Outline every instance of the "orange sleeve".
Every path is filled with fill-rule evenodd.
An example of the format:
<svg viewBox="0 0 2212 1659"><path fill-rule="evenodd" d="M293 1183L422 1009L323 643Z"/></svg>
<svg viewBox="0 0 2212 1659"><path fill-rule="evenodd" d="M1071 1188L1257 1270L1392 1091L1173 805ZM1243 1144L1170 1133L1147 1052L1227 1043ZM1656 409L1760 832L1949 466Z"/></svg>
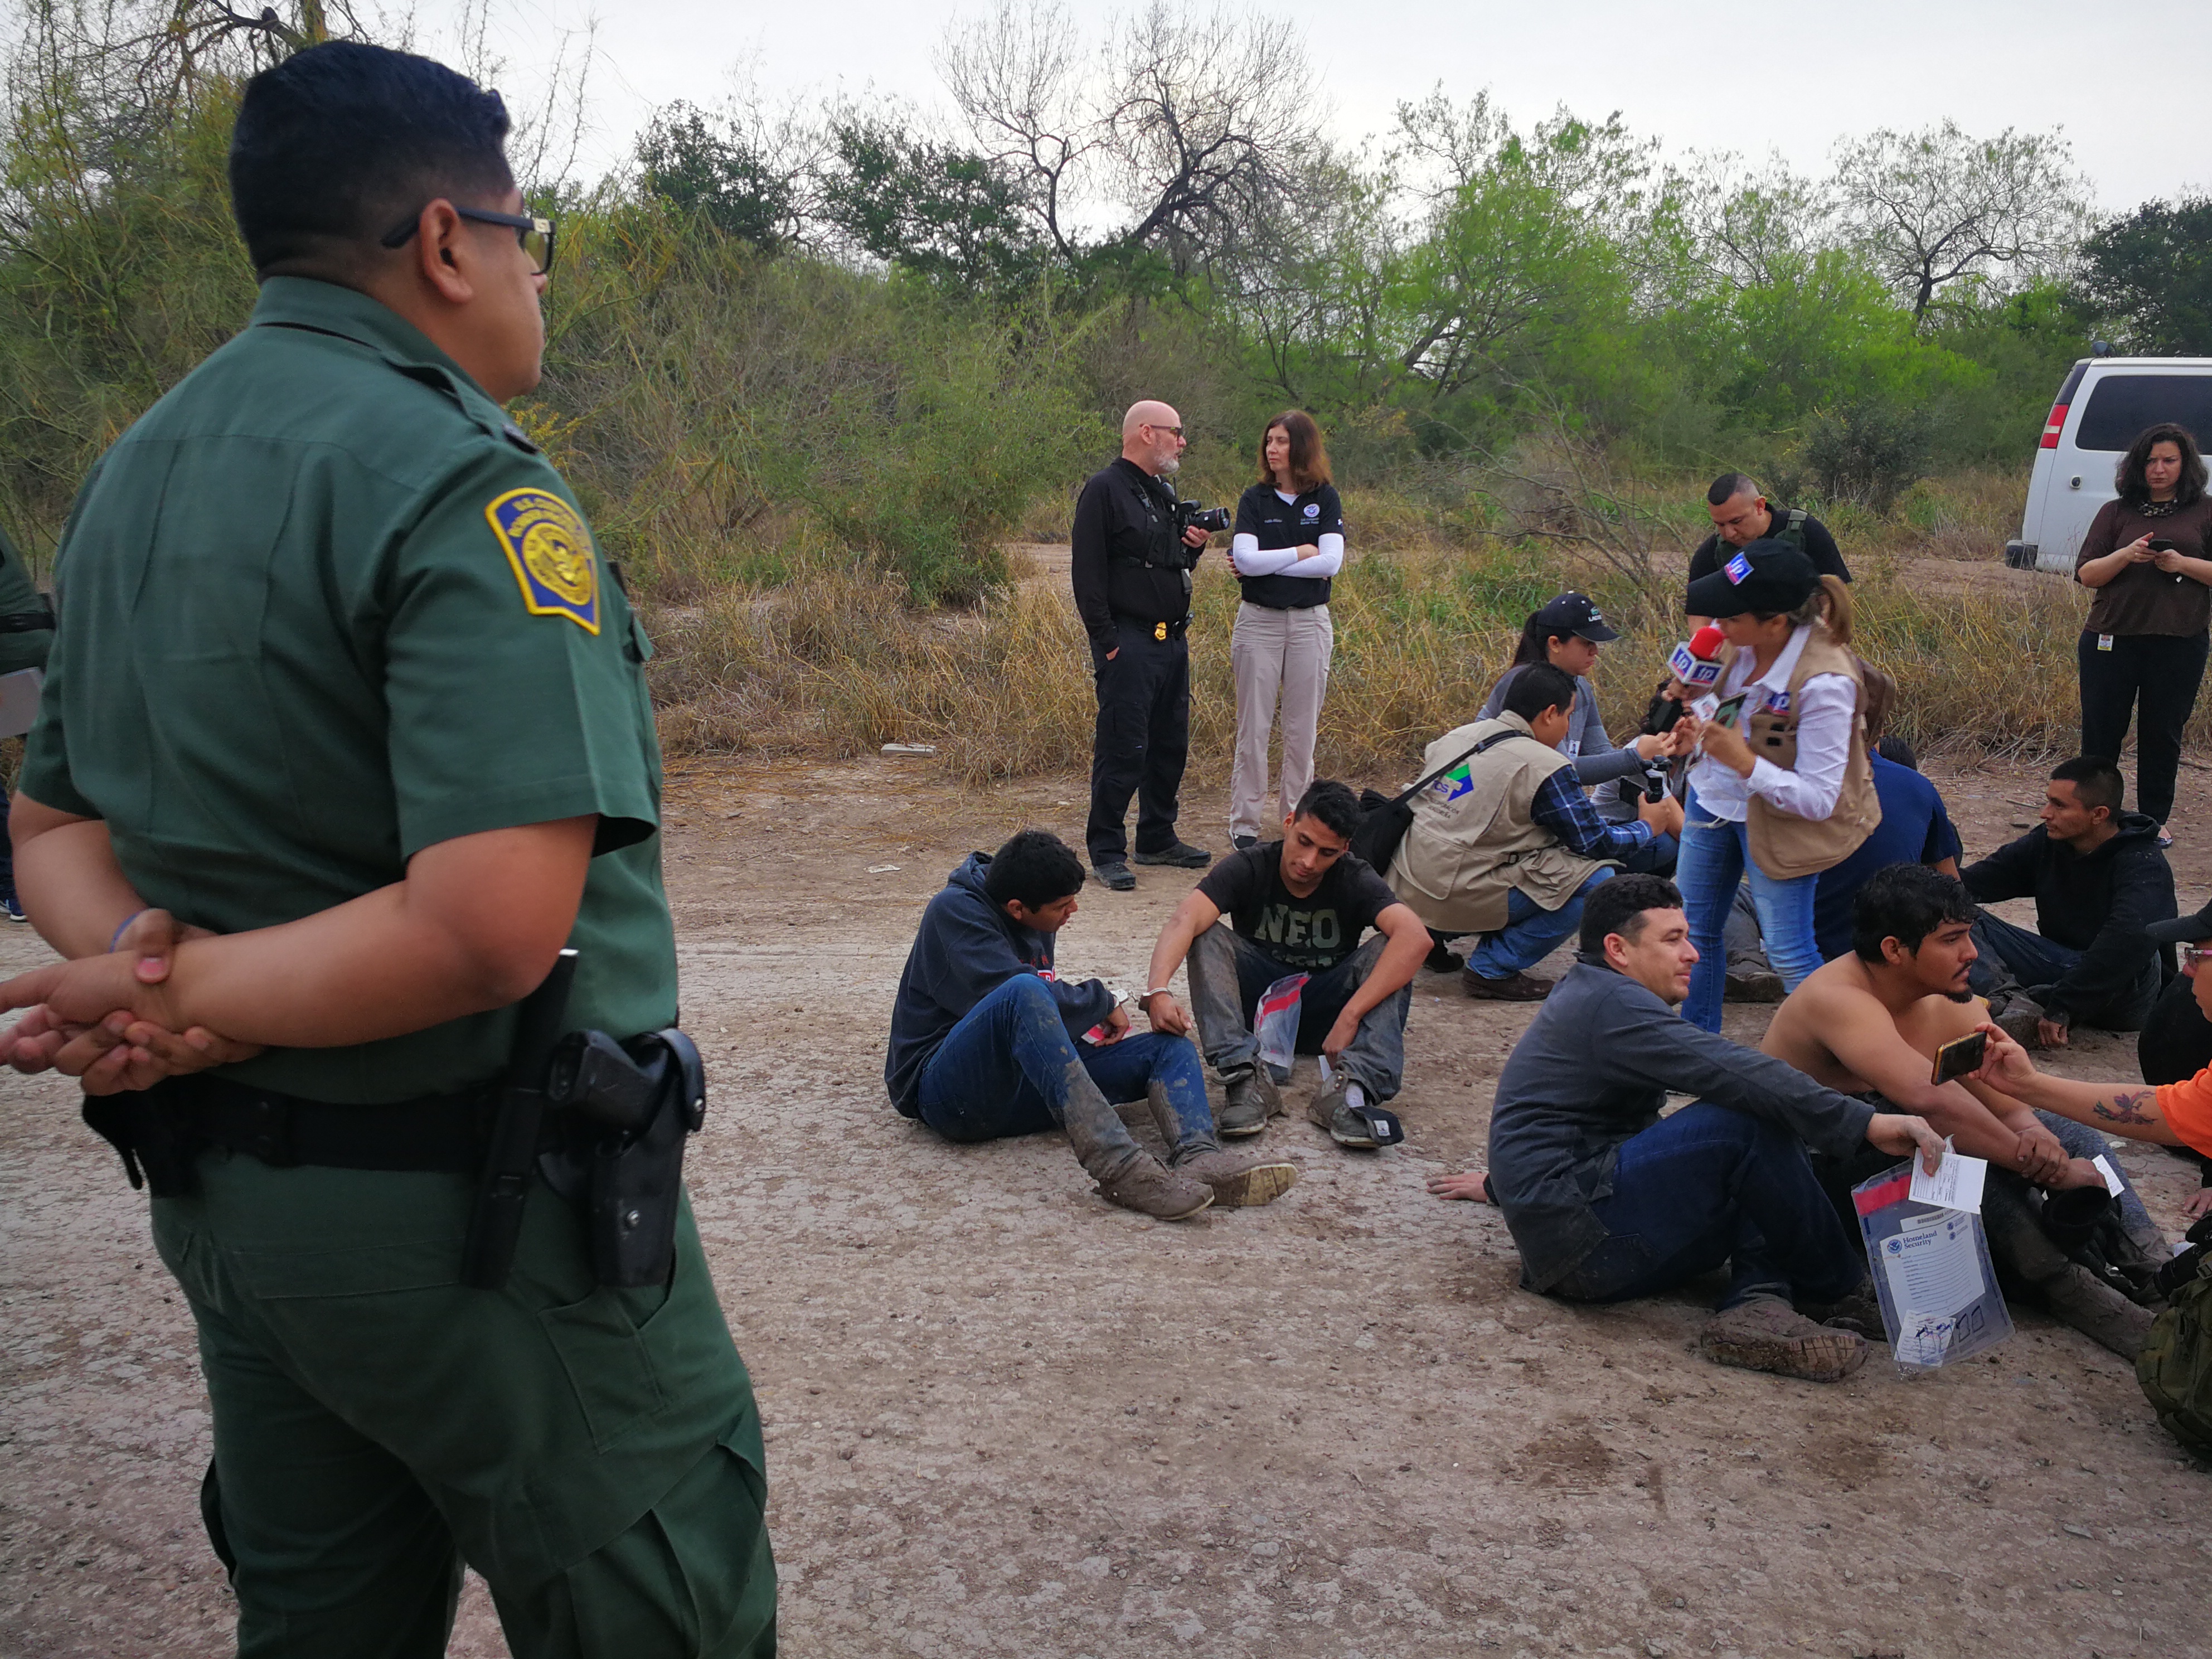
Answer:
<svg viewBox="0 0 2212 1659"><path fill-rule="evenodd" d="M2160 1085L2156 1091L2157 1103L2170 1127L2181 1141L2199 1152L2212 1156L2212 1067L2208 1067L2185 1081Z"/></svg>

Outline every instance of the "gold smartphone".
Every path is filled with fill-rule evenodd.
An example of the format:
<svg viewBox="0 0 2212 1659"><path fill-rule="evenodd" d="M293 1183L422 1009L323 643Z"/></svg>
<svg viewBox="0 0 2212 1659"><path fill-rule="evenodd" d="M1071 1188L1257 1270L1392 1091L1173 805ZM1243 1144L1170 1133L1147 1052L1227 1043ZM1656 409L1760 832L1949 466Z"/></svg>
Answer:
<svg viewBox="0 0 2212 1659"><path fill-rule="evenodd" d="M1942 1045L1936 1053L1931 1079L1932 1084L1940 1085L1978 1070L1984 1062L1987 1046L1987 1033L1978 1030Z"/></svg>

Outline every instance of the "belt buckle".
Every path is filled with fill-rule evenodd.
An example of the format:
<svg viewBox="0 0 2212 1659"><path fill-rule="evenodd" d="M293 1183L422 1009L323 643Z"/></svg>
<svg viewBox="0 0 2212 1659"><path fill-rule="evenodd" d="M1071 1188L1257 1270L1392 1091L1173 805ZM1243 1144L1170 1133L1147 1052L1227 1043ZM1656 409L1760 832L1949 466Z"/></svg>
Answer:
<svg viewBox="0 0 2212 1659"><path fill-rule="evenodd" d="M1156 623L1154 632L1155 641L1164 641L1168 638L1169 629L1167 623L1164 621Z"/></svg>

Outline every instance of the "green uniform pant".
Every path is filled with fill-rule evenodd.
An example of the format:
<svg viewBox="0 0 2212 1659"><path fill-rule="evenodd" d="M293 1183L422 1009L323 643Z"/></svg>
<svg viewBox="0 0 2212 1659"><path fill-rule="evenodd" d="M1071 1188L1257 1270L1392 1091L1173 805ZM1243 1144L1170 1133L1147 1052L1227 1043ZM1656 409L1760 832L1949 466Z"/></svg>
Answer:
<svg viewBox="0 0 2212 1659"><path fill-rule="evenodd" d="M201 1193L154 1202L154 1240L193 1309L213 1415L216 1452L208 1509L234 1560L240 1659L412 1659L444 1653L465 1561L488 1581L511 1650L521 1659L773 1656L775 1578L764 1521L763 1451L750 1382L724 1323L687 1202L679 1218L676 1269L666 1289L611 1290L593 1281L578 1216L542 1185L532 1188L514 1272L500 1292L462 1288L457 1273L473 1183L456 1176L268 1167L252 1158L213 1152L200 1159Z"/></svg>

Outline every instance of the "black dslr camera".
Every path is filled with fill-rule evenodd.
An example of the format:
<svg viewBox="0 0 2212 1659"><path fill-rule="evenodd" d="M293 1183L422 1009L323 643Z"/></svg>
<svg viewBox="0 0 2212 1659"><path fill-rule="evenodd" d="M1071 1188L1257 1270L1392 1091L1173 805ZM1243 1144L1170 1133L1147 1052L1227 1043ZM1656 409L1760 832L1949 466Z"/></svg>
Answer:
<svg viewBox="0 0 2212 1659"><path fill-rule="evenodd" d="M1179 536L1194 526L1210 533L1227 532L1231 527L1231 516L1228 509L1221 507L1206 507L1193 501L1179 499L1173 503L1176 530Z"/></svg>

